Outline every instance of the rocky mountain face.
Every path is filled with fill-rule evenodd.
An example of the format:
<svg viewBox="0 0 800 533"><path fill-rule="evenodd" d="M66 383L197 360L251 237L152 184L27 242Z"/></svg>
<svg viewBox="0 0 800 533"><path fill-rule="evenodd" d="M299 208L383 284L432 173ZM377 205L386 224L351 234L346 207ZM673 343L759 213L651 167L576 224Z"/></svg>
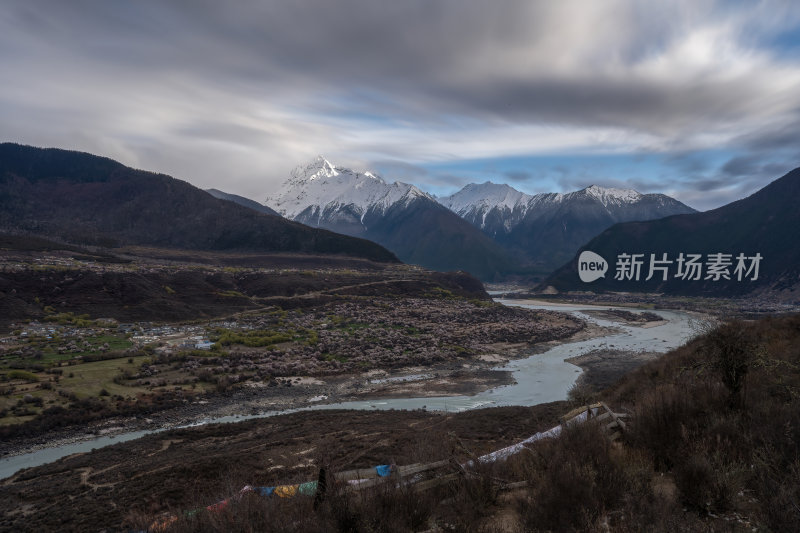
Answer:
<svg viewBox="0 0 800 533"><path fill-rule="evenodd" d="M79 244L110 246L129 244L200 250L233 250L267 252L294 252L314 254L340 254L380 261L396 262L396 257L384 248L367 240L348 237L265 214L229 201L218 199L186 182L164 175L129 168L113 160L89 154L55 149L43 149L9 143L0 144L0 230L45 236Z"/></svg>
<svg viewBox="0 0 800 533"><path fill-rule="evenodd" d="M762 292L793 301L800 301L800 208L800 169L796 169L748 197L710 211L669 217L657 220L623 223L607 229L579 249L600 256L602 261L588 255L577 254L543 283L561 290L594 290L656 292L691 295L732 296ZM604 261L607 270L603 277L594 278L588 270ZM580 271L583 266L585 278L592 281L581 281Z"/></svg>
<svg viewBox="0 0 800 533"><path fill-rule="evenodd" d="M487 182L483 184L469 184L453 195L439 199L441 203L482 231L515 256L522 259L540 273L548 273L570 259L578 248L605 229L619 222L656 219L677 214L694 213L693 209L668 196L660 194L643 194L630 189L605 188L594 185L584 189L566 194L548 193L529 195L516 190L508 185Z"/></svg>
<svg viewBox="0 0 800 533"><path fill-rule="evenodd" d="M401 260L437 270L465 270L484 280L490 280L514 270L514 263L504 250L476 228L440 204L432 197L412 185L400 182L388 183L381 177L371 172L359 172L336 166L319 156L307 165L297 167L277 192L265 200L265 204L287 218L301 223L371 240L384 246L396 254Z"/></svg>

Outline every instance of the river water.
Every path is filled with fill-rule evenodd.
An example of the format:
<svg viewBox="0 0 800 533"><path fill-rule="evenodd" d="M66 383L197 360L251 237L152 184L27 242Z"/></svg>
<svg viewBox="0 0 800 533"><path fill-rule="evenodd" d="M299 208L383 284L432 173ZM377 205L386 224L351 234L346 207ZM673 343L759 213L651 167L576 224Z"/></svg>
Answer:
<svg viewBox="0 0 800 533"><path fill-rule="evenodd" d="M591 317L580 311L590 308L598 310L610 309L612 307L579 305L552 305L540 302L530 303L517 300L496 300L504 305L569 312L599 326L616 328L618 332L601 337L558 345L543 353L513 361L496 369L512 371L516 384L496 388L471 396L404 398L346 402L309 406L307 410L334 409L424 409L456 412L483 407L516 405L527 406L566 399L568 391L582 371L564 360L597 349L611 349L656 352L666 352L683 344L694 332L694 320L685 312L660 310L652 311L667 321L664 325L647 328L626 325L618 322ZM8 477L22 469L44 464L72 454L85 452L112 444L135 439L161 430L143 430L42 449L26 454L0 459L0 479ZM233 416L206 419L192 425L235 422L301 410L301 409L265 412L257 415ZM634 312L638 310L625 308Z"/></svg>

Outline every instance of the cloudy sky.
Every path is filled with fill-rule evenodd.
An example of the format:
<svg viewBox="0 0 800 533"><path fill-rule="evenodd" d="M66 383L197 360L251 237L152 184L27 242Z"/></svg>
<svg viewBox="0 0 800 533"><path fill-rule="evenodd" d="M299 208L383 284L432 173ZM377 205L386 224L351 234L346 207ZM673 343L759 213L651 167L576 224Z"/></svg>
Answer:
<svg viewBox="0 0 800 533"><path fill-rule="evenodd" d="M8 0L0 14L0 140L80 150L108 156L135 167L167 173L205 188L214 187L263 201L294 167L321 153L338 165L379 171L388 181L407 181L435 194L449 194L469 182L503 181L527 193L574 190L594 183L668 193L701 210L715 207L750 194L800 163L800 1L616 0L553 1L405 0L396 3L367 0L116 1Z"/></svg>

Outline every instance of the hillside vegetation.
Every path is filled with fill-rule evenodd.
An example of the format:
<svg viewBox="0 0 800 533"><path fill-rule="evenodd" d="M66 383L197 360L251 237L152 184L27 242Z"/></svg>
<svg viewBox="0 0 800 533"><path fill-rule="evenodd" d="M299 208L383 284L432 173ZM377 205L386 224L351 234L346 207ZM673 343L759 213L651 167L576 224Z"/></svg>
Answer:
<svg viewBox="0 0 800 533"><path fill-rule="evenodd" d="M634 371L599 397L632 415L622 442L610 444L597 424L588 423L566 430L559 439L541 441L508 461L476 469L440 487L424 492L388 485L366 495L348 496L335 492L314 513L311 498L284 499L245 495L218 512L204 510L191 516L182 515L166 530L170 531L420 531L435 527L448 531L800 531L800 316L766 319L752 323L731 323L715 328L659 360ZM453 445L455 435L437 435L444 446L419 449L415 460L441 460L449 446L451 456L463 461L465 448ZM527 487L510 493L499 493L497 486L514 481L527 481ZM324 458L337 466L348 460L341 452ZM133 512L128 518L133 522L153 519ZM508 421L498 418L496 422L508 428Z"/></svg>

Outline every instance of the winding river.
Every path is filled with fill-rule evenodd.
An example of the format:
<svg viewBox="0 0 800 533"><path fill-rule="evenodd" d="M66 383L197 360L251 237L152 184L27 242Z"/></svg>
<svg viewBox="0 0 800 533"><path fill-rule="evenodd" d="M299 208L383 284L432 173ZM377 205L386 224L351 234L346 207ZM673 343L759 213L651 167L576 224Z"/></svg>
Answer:
<svg viewBox="0 0 800 533"><path fill-rule="evenodd" d="M651 311L661 316L667 322L655 327L645 328L593 317L581 312L587 309L606 310L614 307L579 305L561 305L515 300L496 300L504 305L569 312L599 326L615 328L617 332L587 340L557 345L545 352L522 359L512 361L497 369L512 371L516 383L469 396L406 398L344 402L312 406L304 409L425 409L456 412L483 407L515 405L530 406L542 403L566 399L568 391L582 371L564 360L600 348L637 351L666 352L683 344L693 333L693 320L686 312L661 310ZM71 444L46 448L29 453L0 459L0 479L8 477L22 469L45 464L66 456L138 438L147 434L174 428L143 430L92 439ZM191 425L233 422L291 412L296 410L266 412L255 415L210 418ZM625 308L634 312L640 310Z"/></svg>

